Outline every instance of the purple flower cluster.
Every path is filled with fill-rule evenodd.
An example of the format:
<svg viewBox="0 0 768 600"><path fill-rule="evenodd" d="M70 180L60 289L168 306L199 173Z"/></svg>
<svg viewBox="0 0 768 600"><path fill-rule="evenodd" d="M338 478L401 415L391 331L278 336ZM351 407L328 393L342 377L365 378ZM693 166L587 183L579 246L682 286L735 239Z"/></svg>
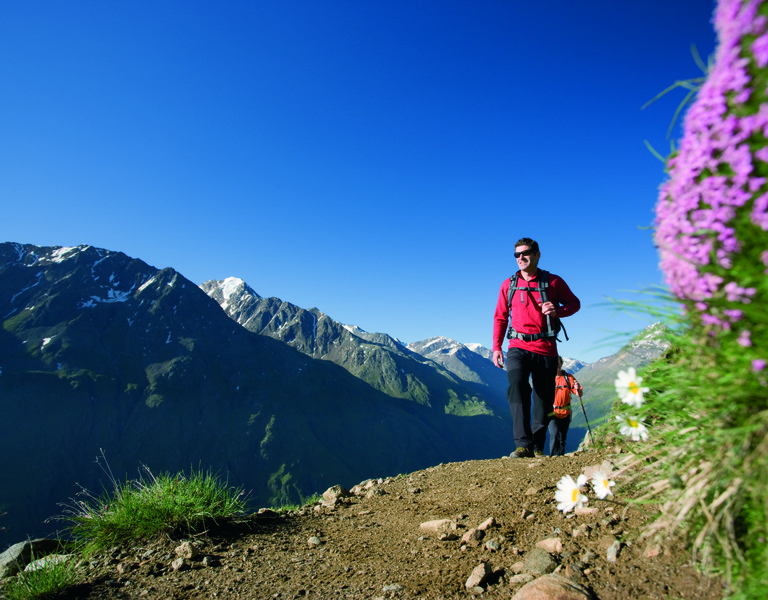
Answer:
<svg viewBox="0 0 768 600"><path fill-rule="evenodd" d="M753 89L753 72L768 66L768 19L757 12L764 0L720 0L713 20L720 39L713 67L686 116L679 152L668 161L669 178L661 189L656 212L656 240L661 256L661 267L672 292L681 299L692 303L706 323L728 329L741 315L710 310L710 301L714 298L725 298L730 302L748 303L755 292L755 288L745 288L728 279L734 255L743 250L735 228L736 217L747 211L752 224L768 232L768 181L756 173L757 160L768 164L768 149L764 146L768 133L768 89ZM768 248L761 256L763 264L768 264ZM744 41L755 38L751 45Z"/></svg>

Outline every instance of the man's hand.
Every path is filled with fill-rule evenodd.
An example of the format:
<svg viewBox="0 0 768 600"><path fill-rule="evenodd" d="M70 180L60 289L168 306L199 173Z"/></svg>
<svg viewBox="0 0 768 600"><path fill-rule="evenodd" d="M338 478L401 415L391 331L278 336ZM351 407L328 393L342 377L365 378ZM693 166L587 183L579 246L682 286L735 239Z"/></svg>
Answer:
<svg viewBox="0 0 768 600"><path fill-rule="evenodd" d="M498 350L493 352L492 360L494 365L500 368L504 368L504 362L503 351Z"/></svg>
<svg viewBox="0 0 768 600"><path fill-rule="evenodd" d="M546 315L552 315L554 316L556 312L556 308L554 304L551 302L546 302L542 304L541 309L543 314Z"/></svg>

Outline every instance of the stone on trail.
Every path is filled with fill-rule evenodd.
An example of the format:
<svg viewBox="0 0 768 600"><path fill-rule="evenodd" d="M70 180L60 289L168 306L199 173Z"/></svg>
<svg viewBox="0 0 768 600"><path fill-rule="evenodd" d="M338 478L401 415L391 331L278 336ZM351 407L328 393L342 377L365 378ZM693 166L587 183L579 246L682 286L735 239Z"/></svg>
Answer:
<svg viewBox="0 0 768 600"><path fill-rule="evenodd" d="M438 519L440 520L435 520L424 522L420 524L420 529L427 531L436 535L441 535L452 534L459 528L456 522L450 519Z"/></svg>
<svg viewBox="0 0 768 600"><path fill-rule="evenodd" d="M621 542L617 540L607 549L607 560L614 563L616 562L621 548Z"/></svg>
<svg viewBox="0 0 768 600"><path fill-rule="evenodd" d="M480 563L472 572L465 584L466 589L470 590L481 585L492 572L490 566L486 563Z"/></svg>
<svg viewBox="0 0 768 600"><path fill-rule="evenodd" d="M185 558L180 557L171 562L171 568L175 571L185 571L190 569L190 565Z"/></svg>
<svg viewBox="0 0 768 600"><path fill-rule="evenodd" d="M476 543L480 541L484 538L484 532L478 529L472 529L468 530L461 539L461 542L466 544L471 543Z"/></svg>
<svg viewBox="0 0 768 600"><path fill-rule="evenodd" d="M599 508L595 507L576 507L574 511L576 515L585 516L591 515L595 515L599 513Z"/></svg>
<svg viewBox="0 0 768 600"><path fill-rule="evenodd" d="M327 503L335 503L337 500L351 496L350 492L346 489L338 484L327 489L323 494L323 500Z"/></svg>
<svg viewBox="0 0 768 600"><path fill-rule="evenodd" d="M534 548L525 554L524 565L525 572L541 575L552 573L558 565L546 550L539 548Z"/></svg>
<svg viewBox="0 0 768 600"><path fill-rule="evenodd" d="M383 489L379 487L375 487L370 489L366 492L365 497L369 499L374 497L386 495L386 491Z"/></svg>
<svg viewBox="0 0 768 600"><path fill-rule="evenodd" d="M563 547L562 542L560 538L549 538L544 540L537 542L536 547L544 550L551 554L561 554Z"/></svg>
<svg viewBox="0 0 768 600"><path fill-rule="evenodd" d="M510 600L599 600L590 590L579 584L565 577L558 575L546 575L524 585Z"/></svg>
<svg viewBox="0 0 768 600"><path fill-rule="evenodd" d="M193 559L197 558L200 554L199 549L189 542L184 542L174 549L177 556L188 559Z"/></svg>

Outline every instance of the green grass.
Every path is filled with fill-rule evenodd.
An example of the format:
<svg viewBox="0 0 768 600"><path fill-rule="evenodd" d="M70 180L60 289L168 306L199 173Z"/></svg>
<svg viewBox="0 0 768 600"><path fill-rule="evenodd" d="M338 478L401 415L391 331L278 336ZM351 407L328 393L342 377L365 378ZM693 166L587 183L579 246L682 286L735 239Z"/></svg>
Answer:
<svg viewBox="0 0 768 600"><path fill-rule="evenodd" d="M70 505L71 510L63 518L71 524L70 530L73 537L84 544L86 553L94 553L105 550L117 544L124 544L150 539L162 534L179 535L201 532L219 520L229 518L243 513L246 506L246 499L242 491L228 486L209 472L191 470L189 476L182 473L154 475L145 467L141 479L118 484L113 479L114 491L97 497L84 491L85 500L76 500Z"/></svg>
<svg viewBox="0 0 768 600"><path fill-rule="evenodd" d="M642 371L643 384L650 387L645 404L633 413L646 419L650 434L648 442L624 443L626 447L643 459L625 484L648 490L638 501L657 505L658 512L641 537L646 541L661 546L671 539L680 537L688 543L694 562L708 573L722 575L728 585L727 597L733 600L755 600L763 597L768 580L768 487L764 481L768 468L768 375L753 369L752 360L763 355L768 342L763 298L742 305L740 328L751 327L753 345L745 348L736 342L738 331L709 329L688 314L675 317L666 336L671 348L667 353ZM615 401L606 424L599 433L616 426L611 422L615 413L628 411L627 406ZM764 294L768 285L764 282L760 291Z"/></svg>
<svg viewBox="0 0 768 600"><path fill-rule="evenodd" d="M322 496L316 493L311 496L306 498L302 498L302 504L293 504L285 503L273 508L272 509L276 512L283 514L295 512L305 507L314 505L315 504L322 500Z"/></svg>
<svg viewBox="0 0 768 600"><path fill-rule="evenodd" d="M79 579L74 558L70 558L61 562L55 561L49 561L39 568L32 571L23 571L15 577L7 579L3 591L3 596L9 600L41 600L55 597L67 588L77 583Z"/></svg>
<svg viewBox="0 0 768 600"><path fill-rule="evenodd" d="M246 497L240 489L230 487L209 471L191 470L189 476L183 473L154 475L145 466L140 479L118 484L106 464L98 461L113 482L113 491L97 497L84 489L81 495L86 499L72 501L67 512L60 519L69 523L68 531L77 542L78 551L63 562L49 561L36 570L22 573L6 581L2 595L9 600L41 600L54 597L67 588L79 583L81 576L76 566L79 556L89 556L106 551L116 545L137 543L163 535L185 535L203 531L213 523L245 513Z"/></svg>

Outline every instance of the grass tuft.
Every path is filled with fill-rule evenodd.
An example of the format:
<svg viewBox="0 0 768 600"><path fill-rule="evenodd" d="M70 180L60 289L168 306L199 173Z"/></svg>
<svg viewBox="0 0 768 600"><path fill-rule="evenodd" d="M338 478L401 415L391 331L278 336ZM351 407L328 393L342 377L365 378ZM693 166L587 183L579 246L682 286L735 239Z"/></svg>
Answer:
<svg viewBox="0 0 768 600"><path fill-rule="evenodd" d="M54 598L66 589L76 584L79 578L73 557L69 556L61 560L47 560L35 570L23 571L14 577L8 578L2 591L3 597L9 600L43 600Z"/></svg>
<svg viewBox="0 0 768 600"><path fill-rule="evenodd" d="M84 544L85 553L93 553L109 549L115 545L147 540L163 534L173 536L200 533L212 524L245 513L246 499L242 490L230 487L209 471L191 470L189 476L182 473L153 475L148 467L143 467L139 479L119 484L112 477L113 491L97 497L84 489L80 494L83 498L72 502L62 519L70 523L70 531L74 538Z"/></svg>

